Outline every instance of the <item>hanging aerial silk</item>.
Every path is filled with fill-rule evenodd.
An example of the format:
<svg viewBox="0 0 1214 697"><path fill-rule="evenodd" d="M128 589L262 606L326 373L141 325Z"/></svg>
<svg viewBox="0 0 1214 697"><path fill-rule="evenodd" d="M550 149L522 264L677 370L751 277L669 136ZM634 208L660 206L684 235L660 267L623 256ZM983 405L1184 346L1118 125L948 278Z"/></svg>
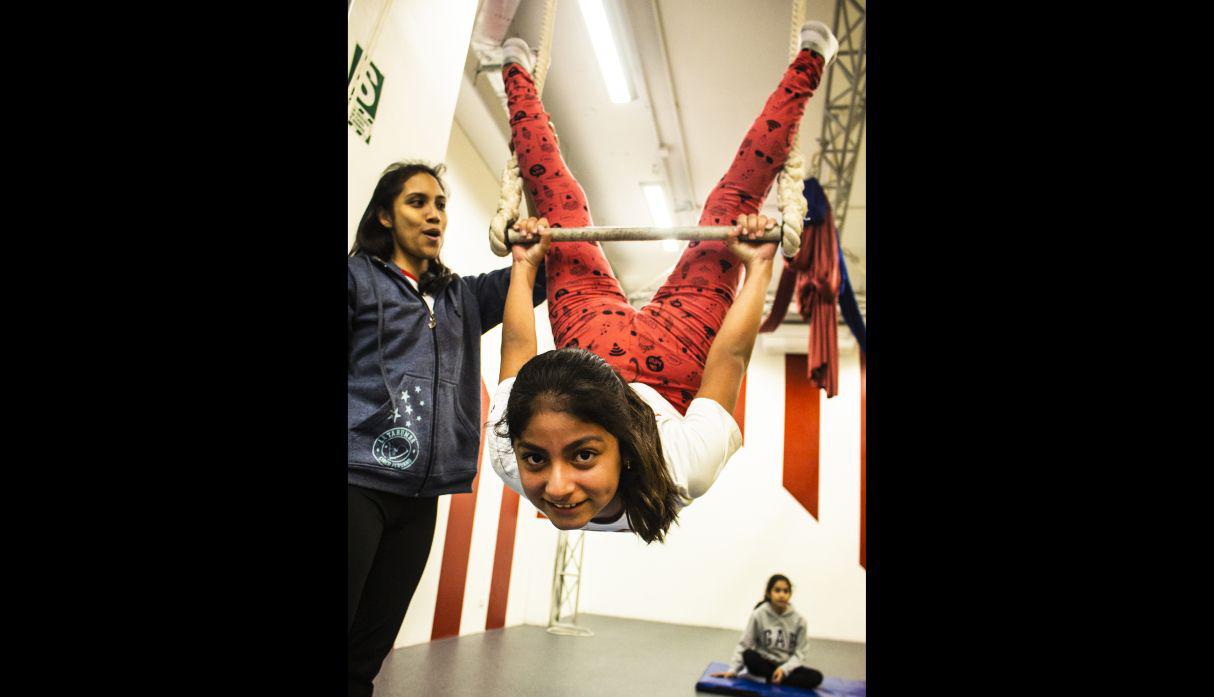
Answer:
<svg viewBox="0 0 1214 697"><path fill-rule="evenodd" d="M825 218L814 221L805 227L801 249L793 260L793 266L799 270L796 293L802 317L809 323L808 369L811 380L820 388L825 390L829 399L838 393L838 349L837 326L838 322L837 303L841 277L838 261L838 242L832 213L827 205Z"/></svg>
<svg viewBox="0 0 1214 697"><path fill-rule="evenodd" d="M839 295L839 307L842 312L844 320L856 339L861 352L866 352L866 328L852 287L850 283L846 265L844 261L841 245L839 255L839 263L842 276L842 285Z"/></svg>
<svg viewBox="0 0 1214 697"><path fill-rule="evenodd" d="M762 324L760 332L772 332L783 319L792 296L796 295L802 316L810 325L808 356L808 375L818 387L826 390L828 398L838 393L837 301L843 308L845 320L864 351L865 347L864 326L854 294L848 281L831 209L824 192L816 178L805 179L805 195L808 204L801 249L795 257L788 259L780 280L771 312ZM839 297L841 286L846 296Z"/></svg>

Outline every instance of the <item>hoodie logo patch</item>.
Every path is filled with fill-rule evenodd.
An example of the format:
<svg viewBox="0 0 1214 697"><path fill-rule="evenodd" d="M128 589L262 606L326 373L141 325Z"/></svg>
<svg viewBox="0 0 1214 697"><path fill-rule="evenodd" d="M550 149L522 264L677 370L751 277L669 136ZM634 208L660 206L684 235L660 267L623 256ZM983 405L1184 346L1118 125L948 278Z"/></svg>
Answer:
<svg viewBox="0 0 1214 697"><path fill-rule="evenodd" d="M372 453L376 461L385 466L400 470L405 470L409 468L416 462L419 452L418 439L411 430L401 427L397 427L388 430L379 436L373 444Z"/></svg>

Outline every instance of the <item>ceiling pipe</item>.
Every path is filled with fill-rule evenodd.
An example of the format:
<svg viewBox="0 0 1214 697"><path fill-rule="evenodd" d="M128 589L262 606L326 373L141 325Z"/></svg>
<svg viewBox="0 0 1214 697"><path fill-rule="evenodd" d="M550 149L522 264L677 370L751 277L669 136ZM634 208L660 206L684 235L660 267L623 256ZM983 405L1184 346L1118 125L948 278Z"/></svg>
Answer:
<svg viewBox="0 0 1214 697"><path fill-rule="evenodd" d="M479 53L485 52L490 53L497 49L505 38L521 0L484 0L478 11L472 35L472 47Z"/></svg>
<svg viewBox="0 0 1214 697"><path fill-rule="evenodd" d="M656 41L660 58L660 76L668 92L673 110L674 142L670 142L666 138L662 144L668 154L671 145L676 146L679 154L678 163L681 167L681 175L686 187L686 191L676 192L673 188L673 180L671 194L673 207L686 224L694 224L697 220L686 220L688 212L694 217L699 206L695 198L697 189L694 182L685 140L682 113L674 83L667 44L665 27L659 3L649 3ZM660 137L662 134L651 91L649 102L655 126ZM664 157L669 176L674 174L670 170L670 157Z"/></svg>

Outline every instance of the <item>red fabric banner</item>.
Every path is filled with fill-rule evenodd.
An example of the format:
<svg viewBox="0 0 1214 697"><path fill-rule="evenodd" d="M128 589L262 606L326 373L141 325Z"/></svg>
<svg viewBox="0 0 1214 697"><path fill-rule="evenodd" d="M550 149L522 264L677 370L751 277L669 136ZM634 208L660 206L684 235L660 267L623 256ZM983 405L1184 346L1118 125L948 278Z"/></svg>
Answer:
<svg viewBox="0 0 1214 697"><path fill-rule="evenodd" d="M828 398L838 394L838 346L837 333L838 317L837 300L842 278L838 260L838 242L831 212L828 207L826 220L806 226L801 249L791 264L802 271L798 276L796 293L802 316L809 321L808 374L816 385L825 390Z"/></svg>
<svg viewBox="0 0 1214 697"><path fill-rule="evenodd" d="M508 599L520 496L504 485L502 493L490 591L485 629L504 628Z"/></svg>
<svg viewBox="0 0 1214 697"><path fill-rule="evenodd" d="M860 416L860 553L860 565L866 569L866 358L865 353L861 350L860 357L861 397Z"/></svg>
<svg viewBox="0 0 1214 697"><path fill-rule="evenodd" d="M783 485L814 518L818 520L819 466L819 423L820 401L818 389L808 377L806 355L785 355L785 391Z"/></svg>
<svg viewBox="0 0 1214 697"><path fill-rule="evenodd" d="M452 495L442 559L436 604L432 628L432 640L459 635L460 625L469 558L476 498L480 474L473 481L472 492ZM481 429L477 460L478 468L483 456L485 433L484 422L488 419L489 405L489 395L482 379L481 384Z"/></svg>

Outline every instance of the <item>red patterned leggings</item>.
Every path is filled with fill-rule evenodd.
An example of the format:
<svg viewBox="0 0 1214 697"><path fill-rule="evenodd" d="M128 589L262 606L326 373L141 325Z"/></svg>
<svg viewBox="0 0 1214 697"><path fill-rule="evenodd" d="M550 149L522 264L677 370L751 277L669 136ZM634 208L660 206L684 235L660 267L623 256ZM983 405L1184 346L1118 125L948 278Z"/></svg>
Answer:
<svg viewBox="0 0 1214 697"><path fill-rule="evenodd" d="M638 311L630 305L597 242L564 242L551 245L545 264L550 319L556 347L583 347L600 355L628 381L649 384L683 414L698 390L708 349L734 297L742 269L723 241L690 241L673 272L648 305ZM733 225L738 215L758 212L786 158L807 101L819 84L823 66L823 57L803 49L791 64L746 135L727 172L711 192L700 220L701 225ZM510 114L512 141L535 217L545 217L553 227L580 227L593 225L584 192L567 168L530 75L521 66L510 64L503 69Z"/></svg>

